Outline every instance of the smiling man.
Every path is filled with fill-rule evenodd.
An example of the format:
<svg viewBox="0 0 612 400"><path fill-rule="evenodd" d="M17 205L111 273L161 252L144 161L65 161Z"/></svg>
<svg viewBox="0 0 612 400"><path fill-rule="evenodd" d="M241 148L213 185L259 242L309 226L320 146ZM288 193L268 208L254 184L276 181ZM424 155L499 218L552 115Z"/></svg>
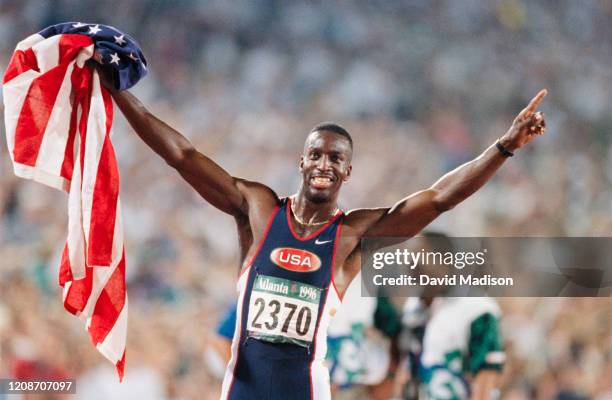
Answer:
<svg viewBox="0 0 612 400"><path fill-rule="evenodd" d="M328 323L340 305L343 293L360 269L360 238L365 237L410 237L415 235L442 213L452 208L480 188L514 151L545 131L543 114L535 111L547 92L542 90L516 118L507 132L479 156L442 177L429 188L410 195L392 206L372 209L358 209L345 213L338 208L337 202L342 184L351 177L353 149L351 136L340 126L330 123L318 125L308 134L299 164L303 180L294 196L281 198L270 188L262 184L234 177L198 150L182 135L154 116L128 91L114 91L108 81L103 79L117 104L140 138L172 167L205 199L216 208L234 217L237 224L242 263L238 284L239 292L236 329L222 390L222 399L330 399L329 374L324 363Z"/></svg>

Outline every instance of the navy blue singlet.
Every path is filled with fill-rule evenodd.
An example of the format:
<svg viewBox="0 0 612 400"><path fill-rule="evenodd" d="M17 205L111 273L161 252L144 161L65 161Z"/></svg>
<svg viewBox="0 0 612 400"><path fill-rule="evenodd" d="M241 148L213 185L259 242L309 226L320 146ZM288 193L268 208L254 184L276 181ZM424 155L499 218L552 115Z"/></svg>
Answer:
<svg viewBox="0 0 612 400"><path fill-rule="evenodd" d="M330 399L329 373L324 362L327 345L326 340L328 323L342 302L333 283L333 264L343 216L341 210L327 223L310 236L302 238L295 233L290 218L290 198L285 198L272 214L263 238L255 255L242 272L238 281L238 294L237 321L232 344L232 355L226 371L222 389L222 399L275 399L282 400L301 399Z"/></svg>

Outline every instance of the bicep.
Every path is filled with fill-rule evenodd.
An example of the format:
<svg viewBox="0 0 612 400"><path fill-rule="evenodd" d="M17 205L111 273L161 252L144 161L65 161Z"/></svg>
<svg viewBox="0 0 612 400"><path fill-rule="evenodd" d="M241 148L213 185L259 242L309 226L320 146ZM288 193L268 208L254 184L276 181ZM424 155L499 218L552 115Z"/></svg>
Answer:
<svg viewBox="0 0 612 400"><path fill-rule="evenodd" d="M438 192L434 189L427 189L413 194L403 199L390 208L376 220L366 232L365 236L376 237L411 237L417 234L443 212L438 204Z"/></svg>
<svg viewBox="0 0 612 400"><path fill-rule="evenodd" d="M189 151L175 167L181 176L209 203L222 211L232 215L246 214L247 210L246 197L244 192L239 188L238 179L234 178L226 171L212 160L193 148L193 150Z"/></svg>
<svg viewBox="0 0 612 400"><path fill-rule="evenodd" d="M213 206L223 212L234 216L245 213L244 206L238 204L242 204L243 200L233 201L235 202L229 201L227 196L221 191L215 190L204 181L200 176L182 171L177 171L185 181L204 199Z"/></svg>

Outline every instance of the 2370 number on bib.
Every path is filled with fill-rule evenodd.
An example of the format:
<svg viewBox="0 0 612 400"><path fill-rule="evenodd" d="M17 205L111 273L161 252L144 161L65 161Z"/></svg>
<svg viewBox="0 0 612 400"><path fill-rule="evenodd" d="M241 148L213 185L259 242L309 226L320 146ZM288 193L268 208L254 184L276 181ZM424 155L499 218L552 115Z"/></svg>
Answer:
<svg viewBox="0 0 612 400"><path fill-rule="evenodd" d="M250 337L275 343L291 343L307 347L313 340L321 297L322 289L317 287L285 279L263 275L257 275L253 287L249 303L247 323L247 330Z"/></svg>

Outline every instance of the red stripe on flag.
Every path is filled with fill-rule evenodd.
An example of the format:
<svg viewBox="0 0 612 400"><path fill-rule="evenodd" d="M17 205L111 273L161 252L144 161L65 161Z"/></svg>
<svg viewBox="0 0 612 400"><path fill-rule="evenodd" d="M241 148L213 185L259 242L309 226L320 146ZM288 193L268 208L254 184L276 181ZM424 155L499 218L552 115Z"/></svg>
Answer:
<svg viewBox="0 0 612 400"><path fill-rule="evenodd" d="M78 88L82 88L81 82L83 81L86 68L80 68L75 65L71 75L72 92L71 97L71 101L72 111L70 117L69 131L63 158L60 175L64 178L71 181L74 167L74 155L75 157L74 142L76 137L78 109L85 90L81 89L80 93Z"/></svg>
<svg viewBox="0 0 612 400"><path fill-rule="evenodd" d="M39 77L35 78L29 88L26 96L19 116L14 139L15 145L13 150L15 162L31 166L35 166L38 155L46 127L67 69L67 65L59 65Z"/></svg>
<svg viewBox="0 0 612 400"><path fill-rule="evenodd" d="M120 382L122 382L124 375L124 369L126 352L125 349L123 355L121 359L116 365L117 373L118 373Z"/></svg>
<svg viewBox="0 0 612 400"><path fill-rule="evenodd" d="M93 268L85 268L86 275L83 279L73 280L71 285L68 290L68 292L64 301L64 306L66 310L73 314L83 311L91 294L92 288Z"/></svg>
<svg viewBox="0 0 612 400"><path fill-rule="evenodd" d="M106 89L102 88L102 95L105 107L106 119L106 133L97 170L92 203L88 246L88 266L106 266L111 265L113 240L119 187L119 174L114 150L110 141L110 133L113 117L113 105L112 100Z"/></svg>
<svg viewBox="0 0 612 400"><path fill-rule="evenodd" d="M70 62L76 58L77 54L81 51L83 47L89 46L93 44L93 40L88 36L80 34L62 34L59 41L59 60L58 64Z"/></svg>
<svg viewBox="0 0 612 400"><path fill-rule="evenodd" d="M91 318L91 322L88 330L93 343L96 344L103 342L107 335L113 327L120 313L124 306L126 297L125 270L125 254L123 253L121 259L98 298Z"/></svg>
<svg viewBox="0 0 612 400"><path fill-rule="evenodd" d="M16 50L13 54L6 71L3 80L4 84L8 82L15 77L29 70L39 71L37 60L35 54L31 48L24 51L20 50Z"/></svg>
<svg viewBox="0 0 612 400"><path fill-rule="evenodd" d="M73 280L73 276L71 271L71 267L70 263L68 243L66 243L62 254L60 266L59 277L59 285L64 288L65 283L69 282Z"/></svg>
<svg viewBox="0 0 612 400"><path fill-rule="evenodd" d="M91 68L83 68L78 82L75 88L77 96L79 100L81 108L81 117L79 122L80 142L80 166L82 172L84 170L85 146L86 142L88 118L89 114L92 90L91 84L92 80Z"/></svg>

